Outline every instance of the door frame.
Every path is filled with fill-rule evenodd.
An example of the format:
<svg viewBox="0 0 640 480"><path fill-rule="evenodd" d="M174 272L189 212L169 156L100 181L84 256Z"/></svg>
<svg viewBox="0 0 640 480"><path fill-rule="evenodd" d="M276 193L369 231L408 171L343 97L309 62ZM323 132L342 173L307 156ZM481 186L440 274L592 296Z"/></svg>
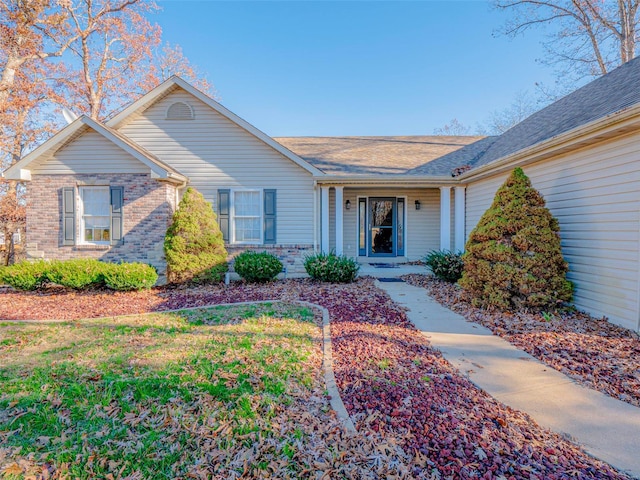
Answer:
<svg viewBox="0 0 640 480"><path fill-rule="evenodd" d="M385 196L379 195L374 196L364 195L356 195L356 202L357 207L356 216L356 221L355 242L357 255L361 257L374 258L390 258L403 257L407 255L407 232L408 228L407 221L408 217L407 202L407 195L396 196L392 195ZM394 199L393 224L393 229L394 241L392 254L373 254L371 241L370 202L370 200ZM400 232L398 226L398 203L399 199L403 204L402 221L402 248L401 253L398 253L399 237ZM363 201L365 214L364 225L364 246L361 242L361 207Z"/></svg>

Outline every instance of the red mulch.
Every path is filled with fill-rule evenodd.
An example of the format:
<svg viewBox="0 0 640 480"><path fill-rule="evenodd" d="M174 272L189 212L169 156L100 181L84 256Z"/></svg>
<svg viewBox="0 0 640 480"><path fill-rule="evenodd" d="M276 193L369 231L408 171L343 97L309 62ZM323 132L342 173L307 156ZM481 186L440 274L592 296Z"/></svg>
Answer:
<svg viewBox="0 0 640 480"><path fill-rule="evenodd" d="M542 429L527 415L504 406L459 375L409 322L403 310L393 303L385 293L375 288L372 279L360 279L355 284L339 285L316 283L309 280L292 280L260 285L239 284L190 288L160 289L135 293L96 292L92 293L72 293L57 291L30 293L0 292L0 318L60 318L71 319L164 310L221 303L264 299L305 300L322 305L330 311L336 377L346 406L360 431L374 430L382 433L390 444L398 444L414 455L413 478L464 478L547 479L575 478L626 479L625 475L594 459L558 435Z"/></svg>
<svg viewBox="0 0 640 480"><path fill-rule="evenodd" d="M406 275L404 280L413 285L424 287L441 304L464 316L468 320L485 326L514 345L585 386L599 391L614 398L640 407L640 335L611 323L604 318L597 319L583 312L575 311L554 313L552 318L548 321L539 313L523 312L513 313L488 310L474 307L465 292L457 286L426 275Z"/></svg>

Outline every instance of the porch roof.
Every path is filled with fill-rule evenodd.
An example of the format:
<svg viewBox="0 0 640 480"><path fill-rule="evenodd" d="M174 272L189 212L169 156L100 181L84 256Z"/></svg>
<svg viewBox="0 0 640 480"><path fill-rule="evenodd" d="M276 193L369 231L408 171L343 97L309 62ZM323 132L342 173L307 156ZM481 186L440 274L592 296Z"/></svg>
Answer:
<svg viewBox="0 0 640 480"><path fill-rule="evenodd" d="M456 157L450 162L439 162L437 168L429 168L429 163L484 138L479 136L416 136L366 137L282 137L275 140L329 176L407 176L422 176L429 175L450 177L452 169L458 166Z"/></svg>

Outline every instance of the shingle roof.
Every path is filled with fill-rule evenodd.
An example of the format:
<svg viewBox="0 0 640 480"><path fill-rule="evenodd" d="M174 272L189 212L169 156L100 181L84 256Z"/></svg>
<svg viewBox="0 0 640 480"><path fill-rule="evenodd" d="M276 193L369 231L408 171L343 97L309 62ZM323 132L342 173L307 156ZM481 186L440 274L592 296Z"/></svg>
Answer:
<svg viewBox="0 0 640 480"><path fill-rule="evenodd" d="M458 158L446 156L432 163L430 168L441 169L440 162L448 167L456 160L468 164L475 168L489 163L599 119L621 111L640 102L640 56L632 60L533 114L498 137L491 137L493 141L486 139L479 145L458 152Z"/></svg>
<svg viewBox="0 0 640 480"><path fill-rule="evenodd" d="M491 137L420 136L390 137L288 137L274 139L328 175L404 175L451 176L453 170L459 167L468 166L472 169L499 159L594 121L625 109L640 102L640 56L606 74L532 115L501 135Z"/></svg>
<svg viewBox="0 0 640 480"><path fill-rule="evenodd" d="M330 175L430 175L417 170L432 161L477 141L483 137L476 136L397 136L393 137L293 137L275 138L275 140L315 167ZM450 171L436 174L450 175Z"/></svg>

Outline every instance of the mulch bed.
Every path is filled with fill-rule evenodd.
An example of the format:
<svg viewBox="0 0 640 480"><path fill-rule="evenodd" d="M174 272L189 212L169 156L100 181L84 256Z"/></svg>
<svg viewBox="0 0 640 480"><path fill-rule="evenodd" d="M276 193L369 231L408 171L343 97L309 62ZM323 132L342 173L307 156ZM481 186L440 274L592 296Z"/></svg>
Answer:
<svg viewBox="0 0 640 480"><path fill-rule="evenodd" d="M339 285L316 283L309 280L290 280L261 285L235 284L229 287L215 286L155 290L126 294L108 292L78 293L60 292L32 293L0 292L0 318L61 318L70 319L146 312L242 301L275 299L308 301L322 305L330 311L336 378L346 406L360 432L374 431L386 438L387 444L381 447L380 462L386 462L390 455L386 450L397 445L411 456L409 478L440 478L531 479L592 478L623 479L628 477L586 454L572 443L538 426L531 418L500 403L477 388L450 366L408 320L403 310L393 303L387 295L375 287L372 279L360 279L355 284Z"/></svg>
<svg viewBox="0 0 640 480"><path fill-rule="evenodd" d="M583 385L630 404L640 407L640 335L608 322L606 318L594 318L580 311L557 312L547 319L540 313L523 312L513 313L494 311L474 307L465 292L457 286L437 279L431 276L414 274L403 277L407 283L425 288L438 302L463 316L468 320L485 326L514 345Z"/></svg>

